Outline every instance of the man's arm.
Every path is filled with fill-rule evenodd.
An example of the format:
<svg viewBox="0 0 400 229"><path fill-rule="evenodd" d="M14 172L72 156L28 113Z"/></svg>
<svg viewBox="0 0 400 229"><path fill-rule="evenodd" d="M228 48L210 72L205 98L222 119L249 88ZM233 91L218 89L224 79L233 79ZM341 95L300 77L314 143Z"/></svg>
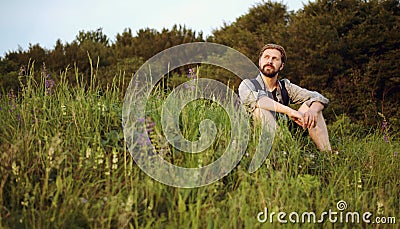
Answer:
<svg viewBox="0 0 400 229"><path fill-rule="evenodd" d="M290 98L293 102L299 104L303 103L309 107L310 109L303 114L304 122L301 126L304 128L312 128L316 126L318 118L318 113L323 111L322 110L328 106L329 100L319 93L315 91L311 91L300 87L292 83L288 79L284 79L286 88L288 92Z"/></svg>
<svg viewBox="0 0 400 229"><path fill-rule="evenodd" d="M311 107L314 102L318 102L322 104L324 107L328 107L329 100L318 92L308 90L290 82L288 79L284 79L285 87L292 102L296 104L300 104L304 103L309 107Z"/></svg>
<svg viewBox="0 0 400 229"><path fill-rule="evenodd" d="M316 126L318 118L318 114L320 111L321 113L324 108L324 105L320 102L316 101L312 103L309 110L303 114L304 121L303 128L313 128Z"/></svg>
<svg viewBox="0 0 400 229"><path fill-rule="evenodd" d="M244 79L239 86L239 95L243 103L250 108L251 112L258 108L271 111L275 111L281 113L286 114L299 125L303 127L303 114L289 107L279 103L268 97L264 91L256 91L255 86L248 79Z"/></svg>
<svg viewBox="0 0 400 229"><path fill-rule="evenodd" d="M303 114L289 107L277 102L266 96L260 98L257 102L256 107L262 109L266 110L279 112L287 115L299 125L304 126Z"/></svg>

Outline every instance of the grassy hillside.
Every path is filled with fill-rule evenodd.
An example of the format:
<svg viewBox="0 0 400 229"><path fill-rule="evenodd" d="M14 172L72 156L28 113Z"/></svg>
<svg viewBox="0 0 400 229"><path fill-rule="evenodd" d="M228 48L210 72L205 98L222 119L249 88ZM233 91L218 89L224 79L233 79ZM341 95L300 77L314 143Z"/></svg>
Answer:
<svg viewBox="0 0 400 229"><path fill-rule="evenodd" d="M21 78L21 93L9 92L0 97L0 228L125 228L242 228L281 227L276 216L278 212L315 212L317 216L330 209L339 212L372 212L371 221L375 221L377 217L394 217L400 221L400 183L399 179L400 163L400 142L397 133L390 133L390 123L386 123L379 129L365 127L354 124L344 115L338 116L336 120L330 120L329 128L332 145L340 154L319 153L308 137L301 134L291 134L284 125L275 138L274 144L267 160L255 173L250 174L247 170L257 145L257 130L252 132L246 153L237 167L222 179L208 186L188 189L171 187L160 183L145 174L135 163L125 148L121 118L123 96L122 89L128 84L115 78L114 83L105 90L98 89L95 74L87 84L76 74L78 86L70 87L62 73L56 84L44 74L39 81L35 81L31 73ZM186 156L169 147L163 139L159 118L160 107L166 95L162 90L153 93L147 120L152 143L158 150L167 149L166 159L178 164L195 167L209 163L219 156L229 140L229 124L221 107L208 102L196 102L186 107L181 116L183 136L194 140L199 133L198 124L204 117L214 120L219 130L218 143L212 145L205 155ZM308 227L329 226L365 228L365 223L353 223L337 222L333 225L326 216L324 222L297 224L288 222L287 226ZM269 212L277 212L272 221L260 222L256 217L267 208ZM338 201L346 201L346 210L338 211Z"/></svg>

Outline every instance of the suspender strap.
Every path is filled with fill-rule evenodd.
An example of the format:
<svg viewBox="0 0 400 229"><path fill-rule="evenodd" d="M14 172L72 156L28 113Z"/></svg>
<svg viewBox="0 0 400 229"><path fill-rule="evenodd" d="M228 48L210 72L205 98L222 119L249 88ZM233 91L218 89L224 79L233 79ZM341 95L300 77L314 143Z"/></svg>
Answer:
<svg viewBox="0 0 400 229"><path fill-rule="evenodd" d="M284 80L282 79L283 80L279 80L281 87L281 91L282 101L285 106L287 106L289 105L290 99L288 93L286 89ZM250 79L250 80L253 84L256 87L254 88L258 91L263 89L262 88L260 84L256 79L257 78L252 78L254 79ZM270 94L272 95L271 93L267 93L268 95ZM273 97L270 98L274 99L273 98Z"/></svg>
<svg viewBox="0 0 400 229"><path fill-rule="evenodd" d="M260 84L256 79L257 78L252 78L254 79L250 79L250 80L253 84L255 87L255 88L257 91L262 90L262 88Z"/></svg>
<svg viewBox="0 0 400 229"><path fill-rule="evenodd" d="M287 105L288 107L290 100L288 93L286 89L284 80L282 80L284 79L280 80L281 86L281 92L283 103L286 107Z"/></svg>

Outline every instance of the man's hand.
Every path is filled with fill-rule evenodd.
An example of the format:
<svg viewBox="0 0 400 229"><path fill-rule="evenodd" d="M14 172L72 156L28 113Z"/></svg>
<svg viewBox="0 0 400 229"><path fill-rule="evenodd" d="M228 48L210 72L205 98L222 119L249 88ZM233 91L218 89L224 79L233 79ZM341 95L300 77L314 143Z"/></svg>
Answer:
<svg viewBox="0 0 400 229"><path fill-rule="evenodd" d="M309 109L308 111L303 114L304 124L302 127L305 128L313 128L317 125L318 117L318 112L312 109Z"/></svg>
<svg viewBox="0 0 400 229"><path fill-rule="evenodd" d="M301 112L291 109L289 113L286 114L294 121L294 122L303 127L304 127L304 121L303 116L304 116Z"/></svg>
<svg viewBox="0 0 400 229"><path fill-rule="evenodd" d="M324 109L324 105L320 102L317 101L313 102L308 110L303 114L304 122L303 128L309 128L307 129L313 128L317 125L318 117L318 113L322 111Z"/></svg>

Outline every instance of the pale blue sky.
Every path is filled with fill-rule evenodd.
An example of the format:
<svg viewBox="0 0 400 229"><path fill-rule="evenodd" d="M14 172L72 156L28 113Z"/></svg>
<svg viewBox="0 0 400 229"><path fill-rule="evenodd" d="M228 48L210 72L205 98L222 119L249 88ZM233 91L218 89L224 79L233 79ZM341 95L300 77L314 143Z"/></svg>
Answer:
<svg viewBox="0 0 400 229"><path fill-rule="evenodd" d="M29 43L34 44L38 43L43 47L49 49L53 48L58 37L64 43L73 41L80 30L90 31L102 27L105 34L113 41L118 33L122 33L125 28L131 28L134 35L140 28L153 28L160 31L163 27L169 29L175 24L183 25L198 32L202 31L205 37L211 34L211 30L220 28L224 22L230 23L240 16L247 13L250 7L263 1L261 0L112 0L2 0L0 4L0 56L4 58L5 52L18 50L19 46L25 50L29 47ZM297 10L303 7L303 2L307 4L308 0L274 0L288 5L289 10Z"/></svg>

